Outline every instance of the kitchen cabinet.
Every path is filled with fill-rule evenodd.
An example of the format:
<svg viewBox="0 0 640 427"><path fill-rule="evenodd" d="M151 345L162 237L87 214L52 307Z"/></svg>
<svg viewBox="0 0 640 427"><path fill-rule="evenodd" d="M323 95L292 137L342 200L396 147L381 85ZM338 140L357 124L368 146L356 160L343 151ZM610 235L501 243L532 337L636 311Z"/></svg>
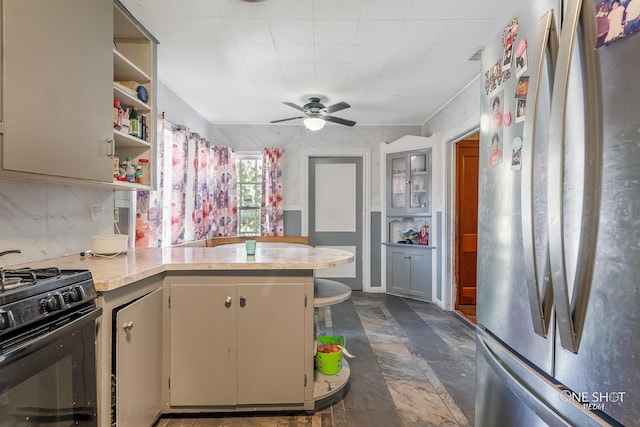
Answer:
<svg viewBox="0 0 640 427"><path fill-rule="evenodd" d="M433 244L438 225L433 222L434 209L441 191L434 191L439 180L434 163L434 153L439 152L434 138L407 136L397 141L381 145L381 158L386 159L381 166L382 185L384 189L383 256L384 263L383 270L384 286L387 293L414 298L425 301L432 302L432 289L436 278L434 266L436 265L438 248Z"/></svg>
<svg viewBox="0 0 640 427"><path fill-rule="evenodd" d="M425 214L431 212L431 148L417 151L387 154L387 176L391 178L387 180L387 215L401 215L409 213L420 213Z"/></svg>
<svg viewBox="0 0 640 427"><path fill-rule="evenodd" d="M432 256L433 247L423 247L419 245L397 245L387 247L386 255L387 267L387 292L393 294L404 296L411 296L418 300L431 301Z"/></svg>
<svg viewBox="0 0 640 427"><path fill-rule="evenodd" d="M313 358L312 353L313 315L312 306L313 290L311 278L271 277L170 276L164 279L169 291L169 402L172 410L234 410L246 409L246 405L261 405L262 409L312 406L312 382Z"/></svg>
<svg viewBox="0 0 640 427"><path fill-rule="evenodd" d="M152 425L155 421L161 409L159 404L161 400L162 340L162 289L157 289L151 293L114 312L116 357L115 365L116 399L117 405L115 409L117 427L132 427Z"/></svg>
<svg viewBox="0 0 640 427"><path fill-rule="evenodd" d="M99 292L98 303L103 309L103 313L98 322L97 350L98 358L98 425L119 427L152 425L162 412L163 332L163 302L162 277L153 276L107 292Z"/></svg>
<svg viewBox="0 0 640 427"><path fill-rule="evenodd" d="M114 79L122 61L129 61L128 67L137 67L145 73L151 101L148 105L149 123L155 123L153 101L155 70L155 40L133 20L119 3L111 0L97 0L89 2L78 0L2 0L2 77L0 174L7 177L42 180L53 182L74 183L115 186L113 171L113 155L131 155L136 158L147 157L153 162L155 152L153 134L156 126L150 126L150 140L144 143L114 134L113 120ZM116 184L121 188L137 188L127 184ZM113 59L119 54L123 59Z"/></svg>
<svg viewBox="0 0 640 427"><path fill-rule="evenodd" d="M147 190L155 187L156 153L156 117L155 104L156 82L156 50L157 42L127 11L120 3L116 1L113 14L113 42L112 55L113 71L112 86L113 100L117 100L124 110L135 109L139 117L144 117L145 128L144 135L131 135L125 127L121 130L113 129L113 144L110 156L117 158L120 165L127 157L131 157L133 164L138 164L140 159L145 159L149 161L149 176L144 178L145 184L136 184L117 181L113 184L121 189ZM138 96L137 86L144 87L143 91L146 95ZM114 161L111 168L116 167Z"/></svg>

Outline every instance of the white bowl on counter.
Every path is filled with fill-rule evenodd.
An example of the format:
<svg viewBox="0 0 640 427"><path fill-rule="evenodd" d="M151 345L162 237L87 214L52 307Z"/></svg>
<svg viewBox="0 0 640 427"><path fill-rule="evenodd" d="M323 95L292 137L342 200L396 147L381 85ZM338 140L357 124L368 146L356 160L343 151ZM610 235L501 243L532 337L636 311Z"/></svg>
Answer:
<svg viewBox="0 0 640 427"><path fill-rule="evenodd" d="M106 255L110 255L124 253L128 250L128 242L129 236L121 234L102 234L91 236L91 245L93 254Z"/></svg>

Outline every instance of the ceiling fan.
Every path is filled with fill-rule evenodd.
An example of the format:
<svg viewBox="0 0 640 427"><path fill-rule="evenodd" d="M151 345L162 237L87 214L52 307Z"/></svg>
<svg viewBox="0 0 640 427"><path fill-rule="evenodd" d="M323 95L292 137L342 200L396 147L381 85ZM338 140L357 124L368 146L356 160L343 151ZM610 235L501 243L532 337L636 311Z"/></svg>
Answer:
<svg viewBox="0 0 640 427"><path fill-rule="evenodd" d="M349 120L336 117L330 115L331 113L345 109L351 106L345 102L341 102L328 106L326 106L320 102L320 98L314 97L310 97L308 103L301 107L291 102L284 102L284 104L303 112L306 116L301 116L272 121L270 123L277 123L291 120L304 119L305 126L310 130L319 130L324 126L326 121L332 122L348 126L354 126L356 122Z"/></svg>

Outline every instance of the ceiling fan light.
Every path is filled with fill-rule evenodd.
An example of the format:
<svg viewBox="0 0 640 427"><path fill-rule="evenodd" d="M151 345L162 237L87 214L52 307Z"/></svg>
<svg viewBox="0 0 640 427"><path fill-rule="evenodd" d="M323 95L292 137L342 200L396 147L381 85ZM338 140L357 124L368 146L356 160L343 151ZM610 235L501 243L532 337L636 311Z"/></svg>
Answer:
<svg viewBox="0 0 640 427"><path fill-rule="evenodd" d="M304 119L303 123L308 130L315 131L322 129L325 125L325 120L319 118L313 117L309 117L305 119Z"/></svg>

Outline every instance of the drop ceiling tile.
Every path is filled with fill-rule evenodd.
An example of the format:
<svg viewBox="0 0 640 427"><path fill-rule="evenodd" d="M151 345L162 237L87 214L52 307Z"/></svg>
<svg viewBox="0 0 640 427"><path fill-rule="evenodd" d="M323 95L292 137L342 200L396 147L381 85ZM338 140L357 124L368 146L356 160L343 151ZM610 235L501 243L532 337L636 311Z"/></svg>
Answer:
<svg viewBox="0 0 640 427"><path fill-rule="evenodd" d="M397 44L392 46L387 59L387 63L404 63L402 64L420 63L426 56L430 48L430 44Z"/></svg>
<svg viewBox="0 0 640 427"><path fill-rule="evenodd" d="M233 18L229 19L224 19L225 28L230 39L232 41L240 43L271 43L272 41L271 31L267 20L263 19L244 19Z"/></svg>
<svg viewBox="0 0 640 427"><path fill-rule="evenodd" d="M273 0L270 0L264 4L267 15L270 19L302 19L304 20L313 18L313 11L312 2L308 1Z"/></svg>
<svg viewBox="0 0 640 427"><path fill-rule="evenodd" d="M278 62L276 51L274 45L269 43L237 43L236 45L241 55L246 63L255 63Z"/></svg>
<svg viewBox="0 0 640 427"><path fill-rule="evenodd" d="M274 43L313 43L314 39L313 24L313 20L270 20L269 23Z"/></svg>
<svg viewBox="0 0 640 427"><path fill-rule="evenodd" d="M293 85L303 85L310 86L314 84L315 80L315 69L314 64L310 63L306 64L295 64L292 63L288 64L281 64L281 70L284 81L286 87L289 88Z"/></svg>
<svg viewBox="0 0 640 427"><path fill-rule="evenodd" d="M236 0L213 0L214 3L221 15L228 18L259 18L263 19L267 18L266 10L263 4L244 2ZM173 0L178 1L184 6L184 0Z"/></svg>
<svg viewBox="0 0 640 427"><path fill-rule="evenodd" d="M385 63L387 60L392 47L391 43L387 45L379 44L356 44L353 46L352 63Z"/></svg>
<svg viewBox="0 0 640 427"><path fill-rule="evenodd" d="M276 50L280 62L285 63L314 63L314 45L309 43L303 44L294 44L286 43L284 44L276 44Z"/></svg>
<svg viewBox="0 0 640 427"><path fill-rule="evenodd" d="M280 67L280 65L276 63L253 63L248 68L250 78L261 93L273 93L273 90L281 91L284 90L284 82ZM245 82L239 82L244 84ZM235 83L234 86L238 86Z"/></svg>
<svg viewBox="0 0 640 427"><path fill-rule="evenodd" d="M420 20L410 21L409 20L403 22L397 38L396 39L396 43L412 44L431 44L438 38L441 33L448 33L447 25L447 21L443 20Z"/></svg>
<svg viewBox="0 0 640 427"><path fill-rule="evenodd" d="M402 26L402 21L384 20L361 20L358 25L355 39L355 43L362 44L392 44L396 39L400 29Z"/></svg>
<svg viewBox="0 0 640 427"><path fill-rule="evenodd" d="M356 20L316 20L314 23L314 39L315 43L328 44L350 44L354 42L358 23Z"/></svg>
<svg viewBox="0 0 640 427"><path fill-rule="evenodd" d="M348 1L340 0L315 0L313 2L314 18L321 20L333 19L338 20L346 19L347 20L352 20L359 19L361 11L362 0L352 0Z"/></svg>
<svg viewBox="0 0 640 427"><path fill-rule="evenodd" d="M315 80L317 86L329 91L343 91L345 87L349 71L349 64L316 64L315 69Z"/></svg>
<svg viewBox="0 0 640 427"><path fill-rule="evenodd" d="M318 63L347 63L351 62L351 56L353 48L353 45L349 44L315 44L314 51L315 49L315 61Z"/></svg>
<svg viewBox="0 0 640 427"><path fill-rule="evenodd" d="M229 41L230 39L225 26L221 18L199 17L162 17L155 19L154 23L149 23L148 29L156 37L163 41L175 40L190 41Z"/></svg>
<svg viewBox="0 0 640 427"><path fill-rule="evenodd" d="M412 2L412 0L395 0L391 1L387 0L364 0L360 19L402 19L406 18L408 12Z"/></svg>
<svg viewBox="0 0 640 427"><path fill-rule="evenodd" d="M494 21L484 20L461 20L457 21L449 21L446 26L446 30L442 32L436 41L436 44L443 45L470 45L481 46L485 44L488 40L492 40L498 33L501 29L496 27ZM455 38L450 35L455 33Z"/></svg>

